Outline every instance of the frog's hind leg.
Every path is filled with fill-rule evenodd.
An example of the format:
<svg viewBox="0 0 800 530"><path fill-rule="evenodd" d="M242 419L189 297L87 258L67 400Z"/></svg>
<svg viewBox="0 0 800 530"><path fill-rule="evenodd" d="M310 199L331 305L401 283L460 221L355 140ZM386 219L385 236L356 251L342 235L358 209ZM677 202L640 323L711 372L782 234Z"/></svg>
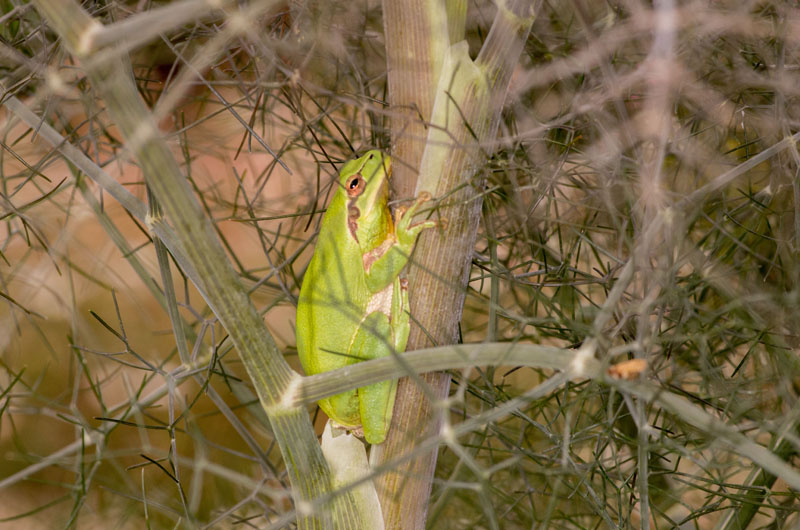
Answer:
<svg viewBox="0 0 800 530"><path fill-rule="evenodd" d="M356 390L344 392L319 401L319 405L332 421L346 429L360 425L360 418L357 412L358 395ZM348 415L343 415L341 411L353 411L353 413Z"/></svg>
<svg viewBox="0 0 800 530"><path fill-rule="evenodd" d="M358 389L359 405L359 410L366 440L371 444L378 444L383 442L390 425L397 385L397 379L373 384ZM376 311L368 315L361 324L351 349L352 354L361 360L369 360L391 355L393 346L388 342L392 336L391 324L388 316L382 312Z"/></svg>

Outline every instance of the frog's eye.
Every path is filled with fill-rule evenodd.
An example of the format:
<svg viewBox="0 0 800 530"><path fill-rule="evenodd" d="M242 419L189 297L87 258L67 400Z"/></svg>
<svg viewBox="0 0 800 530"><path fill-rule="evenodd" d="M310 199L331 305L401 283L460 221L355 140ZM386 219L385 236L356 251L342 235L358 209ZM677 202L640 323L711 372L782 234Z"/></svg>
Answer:
<svg viewBox="0 0 800 530"><path fill-rule="evenodd" d="M345 187L347 192L348 196L353 197L357 197L363 193L365 186L365 181L360 174L356 174L351 177L347 182Z"/></svg>

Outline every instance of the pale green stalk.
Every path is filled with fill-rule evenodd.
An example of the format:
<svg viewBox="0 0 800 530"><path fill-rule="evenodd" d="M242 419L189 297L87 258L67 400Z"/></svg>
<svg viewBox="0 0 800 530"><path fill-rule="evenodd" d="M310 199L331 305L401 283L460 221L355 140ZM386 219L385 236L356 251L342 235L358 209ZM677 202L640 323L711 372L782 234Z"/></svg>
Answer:
<svg viewBox="0 0 800 530"><path fill-rule="evenodd" d="M376 490L370 477L371 471L366 452L365 444L353 435L340 429L334 429L328 420L321 438L321 447L330 467L334 487L345 489L352 487L351 491L366 527L372 530L383 530L384 526L381 508Z"/></svg>
<svg viewBox="0 0 800 530"><path fill-rule="evenodd" d="M565 378L552 377L550 382L560 384L568 380L593 380L653 404L702 432L707 433L739 455L752 461L766 472L782 479L793 488L800 489L800 472L769 449L749 439L738 427L727 424L688 399L666 389L656 380L643 379L632 381L611 377L607 372L607 366L595 358L596 341L588 341L581 349L574 350L531 344L490 343L453 345L419 350L404 353L402 366L391 357L356 363L341 369L303 378L293 397L296 405L312 403L322 398L387 379L397 378L407 374L407 370L419 373L448 369L452 370L484 366L525 366L540 369L549 369L561 372ZM525 405L534 396L541 397L543 388L549 388L542 384L519 396L451 428L417 440L420 448L430 449L450 436L459 436L480 428L490 421L496 421ZM405 461L413 457L413 452L407 452L401 458ZM389 461L385 467L390 468L394 463Z"/></svg>
<svg viewBox="0 0 800 530"><path fill-rule="evenodd" d="M312 501L326 496L331 490L330 475L305 408L289 405L284 398L289 388L300 376L289 368L236 275L200 206L134 85L126 54L96 52L102 58L97 61L95 53L89 54L93 37L102 32L103 26L70 0L38 0L35 5L62 38L67 47L85 69L94 89L102 96L111 117L120 130L139 163L148 186L160 204L177 237L176 246L183 254L180 264L196 272L193 278L199 291L230 335L256 389L261 403L268 415L290 476L300 526L304 528L361 528L361 522L350 494L335 495L326 509L314 509ZM148 219L150 227L161 219Z"/></svg>

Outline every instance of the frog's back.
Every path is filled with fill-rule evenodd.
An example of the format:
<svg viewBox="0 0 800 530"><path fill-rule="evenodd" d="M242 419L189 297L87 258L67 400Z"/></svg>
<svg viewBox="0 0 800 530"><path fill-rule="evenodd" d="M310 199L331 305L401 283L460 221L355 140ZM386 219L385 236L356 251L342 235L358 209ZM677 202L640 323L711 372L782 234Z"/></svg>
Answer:
<svg viewBox="0 0 800 530"><path fill-rule="evenodd" d="M301 287L297 313L297 345L301 363L309 375L345 366L354 361L347 352L365 312L369 296L367 290L359 247L354 242L337 240L329 223L323 222L316 248ZM335 221L336 212L329 209L325 221Z"/></svg>

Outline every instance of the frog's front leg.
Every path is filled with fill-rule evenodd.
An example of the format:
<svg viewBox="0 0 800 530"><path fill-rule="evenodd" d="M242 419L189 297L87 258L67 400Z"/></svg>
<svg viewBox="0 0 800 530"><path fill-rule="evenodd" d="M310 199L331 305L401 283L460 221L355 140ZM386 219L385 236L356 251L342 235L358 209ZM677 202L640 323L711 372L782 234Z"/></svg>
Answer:
<svg viewBox="0 0 800 530"><path fill-rule="evenodd" d="M383 244L364 254L362 258L365 272L366 283L370 291L374 293L381 291L395 280L407 263L419 235L423 230L437 227L437 221L427 220L413 223L413 218L419 207L430 199L430 195L426 193L419 196L410 208L398 208L396 213L397 221L392 234Z"/></svg>

